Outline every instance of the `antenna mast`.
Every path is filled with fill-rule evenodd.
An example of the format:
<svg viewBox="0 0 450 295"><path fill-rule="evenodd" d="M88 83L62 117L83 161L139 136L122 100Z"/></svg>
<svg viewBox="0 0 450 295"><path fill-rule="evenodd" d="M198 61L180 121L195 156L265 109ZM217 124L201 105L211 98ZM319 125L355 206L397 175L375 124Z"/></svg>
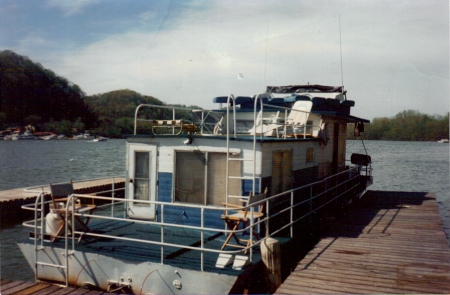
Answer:
<svg viewBox="0 0 450 295"><path fill-rule="evenodd" d="M342 45L341 34L341 30L340 13L339 16L339 25L340 41L340 53L341 69L341 81L342 89L342 93L344 93L344 89L342 88L344 88L343 75L343 70L342 53Z"/></svg>
<svg viewBox="0 0 450 295"><path fill-rule="evenodd" d="M266 45L265 60L264 77L264 82L263 89L267 86L266 81L267 62L268 45L268 39L269 27L270 19L269 19L267 24L266 41Z"/></svg>

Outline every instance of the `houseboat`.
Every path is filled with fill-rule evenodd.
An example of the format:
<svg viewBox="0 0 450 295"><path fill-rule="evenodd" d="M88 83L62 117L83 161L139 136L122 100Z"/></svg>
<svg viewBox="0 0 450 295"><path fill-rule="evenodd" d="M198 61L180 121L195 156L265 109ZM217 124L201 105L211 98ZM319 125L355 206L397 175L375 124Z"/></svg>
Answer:
<svg viewBox="0 0 450 295"><path fill-rule="evenodd" d="M50 189L43 187L35 204L22 206L28 210L36 210L35 219L23 224L31 228L30 236L17 243L35 273L36 280L91 287L109 291L139 294L217 294L271 292L277 287L272 277L274 272L267 262L267 241L275 241L281 251L281 256L274 260L278 270L287 267L284 263L296 245L292 241L319 226L325 220L337 215L346 206L361 197L372 182L370 156L364 153L351 155L351 162L346 162L346 132L349 127L359 134L368 120L350 115L350 110L354 105L342 87L315 85L293 85L289 86L269 86L264 93L251 96L225 96L212 99L218 105L214 110L192 109L155 105L139 105L136 110L134 132L126 141L126 171L124 191L112 188L112 196L75 194L71 183L49 185ZM169 112L171 119L161 116ZM114 197L123 192L124 198Z"/></svg>

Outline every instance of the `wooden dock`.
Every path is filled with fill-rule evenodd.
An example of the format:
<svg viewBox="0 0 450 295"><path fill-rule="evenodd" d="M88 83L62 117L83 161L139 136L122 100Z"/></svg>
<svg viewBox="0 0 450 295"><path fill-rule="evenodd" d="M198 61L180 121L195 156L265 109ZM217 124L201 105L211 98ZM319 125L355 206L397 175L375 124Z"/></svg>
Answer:
<svg viewBox="0 0 450 295"><path fill-rule="evenodd" d="M360 201L336 221L335 225L326 233L320 241L298 264L295 269L276 291L277 294L325 293L435 293L450 294L450 249L443 230L435 195L431 193L403 192L369 191Z"/></svg>
<svg viewBox="0 0 450 295"><path fill-rule="evenodd" d="M0 202L15 200L22 199L35 198L39 193L35 192L25 191L25 188L18 188L16 189L6 190L0 191ZM111 185L112 181L112 178L107 178L105 179L93 180L78 182L74 182L74 190L76 191L83 190L87 188L100 188L104 186ZM123 178L115 178L115 183L122 183L126 180ZM49 185L41 187L48 192L50 191ZM36 189L37 192L41 189Z"/></svg>
<svg viewBox="0 0 450 295"><path fill-rule="evenodd" d="M34 213L31 211L21 210L22 205L34 203L40 191L50 192L49 186L44 186L30 191L26 191L25 188L20 188L0 191L0 224L8 223L11 224L17 224L32 217ZM114 180L115 189L124 188L125 178L106 178L104 179L93 180L78 182L74 182L74 187L75 193L84 194L93 194L112 189L112 184Z"/></svg>
<svg viewBox="0 0 450 295"><path fill-rule="evenodd" d="M34 282L15 281L9 280L1 279L0 284L0 294L5 295L11 295L15 294L19 295L42 295L46 294L57 295L73 294L100 295L104 294L106 295L121 294L119 293L109 293L100 291L90 290L86 288L82 288L62 287L61 286L44 283Z"/></svg>

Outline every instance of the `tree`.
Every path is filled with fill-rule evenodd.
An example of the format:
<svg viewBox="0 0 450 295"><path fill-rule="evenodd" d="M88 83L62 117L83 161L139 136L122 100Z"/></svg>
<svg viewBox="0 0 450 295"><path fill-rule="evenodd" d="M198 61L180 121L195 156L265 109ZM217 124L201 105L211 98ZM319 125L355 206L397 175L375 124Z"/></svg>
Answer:
<svg viewBox="0 0 450 295"><path fill-rule="evenodd" d="M76 132L83 132L85 129L85 124L80 120L82 120L81 117L78 117L74 123L73 123L72 127L75 131Z"/></svg>
<svg viewBox="0 0 450 295"><path fill-rule="evenodd" d="M26 125L25 119L31 115L39 116L43 122L49 122L51 117L57 121L64 120L75 121L77 117L81 117L83 122L93 123L92 117L84 101L85 94L78 85L74 84L65 78L57 75L52 71L48 69L44 69L41 64L32 62L28 57L22 56L8 50L0 51L0 112L4 112L5 116L4 120L6 125Z"/></svg>
<svg viewBox="0 0 450 295"><path fill-rule="evenodd" d="M406 110L391 118L374 118L371 124L367 124L363 135L365 139L380 140L392 140L415 141L433 141L445 138L449 138L449 112L444 116L435 115L433 116L422 114L417 111L411 110ZM348 128L347 138L354 139L352 132L353 132L353 128Z"/></svg>

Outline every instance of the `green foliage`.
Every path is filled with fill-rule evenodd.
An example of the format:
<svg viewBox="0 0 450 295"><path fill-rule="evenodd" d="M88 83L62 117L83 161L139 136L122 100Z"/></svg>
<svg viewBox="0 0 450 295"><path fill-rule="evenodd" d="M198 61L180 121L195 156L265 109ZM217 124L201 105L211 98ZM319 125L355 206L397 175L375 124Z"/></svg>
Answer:
<svg viewBox="0 0 450 295"><path fill-rule="evenodd" d="M85 100L90 110L94 112L98 117L99 120L114 120L118 118L125 117L134 118L136 107L140 104L146 104L163 105L163 102L151 96L144 96L132 90L125 89L123 90L118 90L86 97Z"/></svg>
<svg viewBox="0 0 450 295"><path fill-rule="evenodd" d="M378 118L374 118L371 124L366 124L363 136L364 139L375 140L387 140L410 141L434 141L445 138L449 138L449 112L444 116L437 115L431 116L412 110L406 110L391 118L384 117ZM348 128L347 137L349 139L354 139L353 132L354 128Z"/></svg>
<svg viewBox="0 0 450 295"><path fill-rule="evenodd" d="M134 127L134 122L133 118L123 117L119 118L118 118L115 123L115 126L120 130L121 134L129 134L133 133Z"/></svg>
<svg viewBox="0 0 450 295"><path fill-rule="evenodd" d="M44 130L47 131L49 131L58 134L72 135L72 124L70 121L66 120L63 120L58 122L54 121L51 121L44 124Z"/></svg>
<svg viewBox="0 0 450 295"><path fill-rule="evenodd" d="M82 118L80 117L78 117L72 125L72 128L75 133L84 131L85 129L85 125L82 121Z"/></svg>
<svg viewBox="0 0 450 295"><path fill-rule="evenodd" d="M87 96L85 100L90 110L97 115L98 125L94 132L100 134L111 137L119 136L122 134L129 134L134 132L134 120L136 108L141 104L148 104L162 106L187 107L184 105L167 105L158 99L151 96L142 95L132 90L123 89L95 95ZM147 107L144 107L139 110L138 118L151 120L172 119L173 114L171 109ZM176 119L181 119L185 121L194 121L198 120L191 111L181 110L176 110ZM151 129L151 123L140 120L137 127L138 133L149 133ZM202 109L197 106L190 106L189 108Z"/></svg>

